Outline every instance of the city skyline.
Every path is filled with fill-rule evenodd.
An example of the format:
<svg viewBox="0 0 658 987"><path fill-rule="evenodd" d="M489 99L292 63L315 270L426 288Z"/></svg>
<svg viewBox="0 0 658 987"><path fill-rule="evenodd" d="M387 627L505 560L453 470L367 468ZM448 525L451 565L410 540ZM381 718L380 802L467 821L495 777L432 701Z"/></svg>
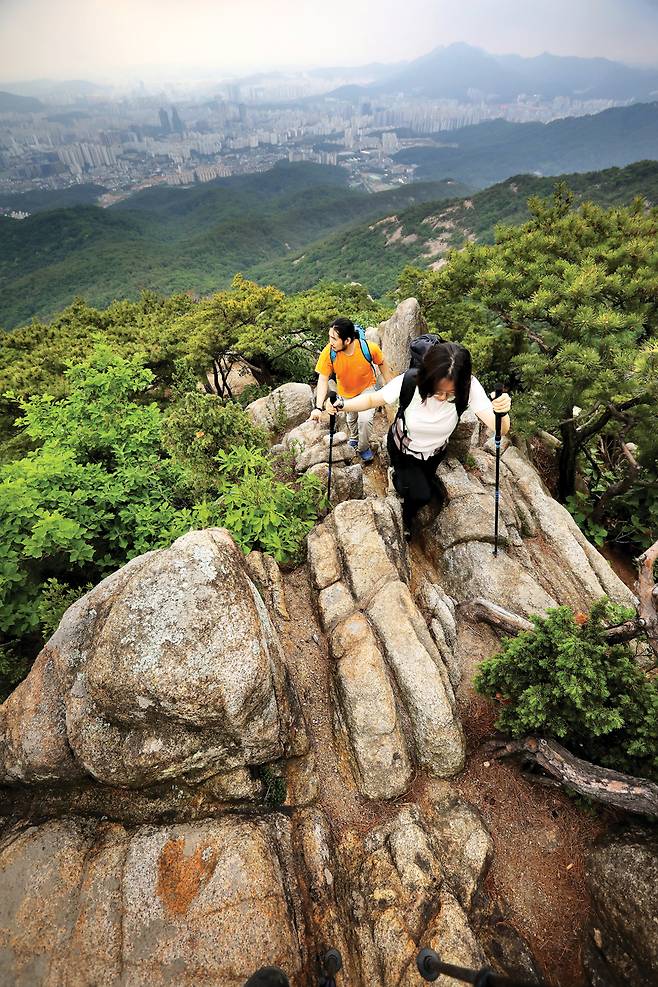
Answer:
<svg viewBox="0 0 658 987"><path fill-rule="evenodd" d="M240 5L212 0L189 0L183 16L176 0L116 0L111 6L96 0L3 0L0 10L0 85L42 78L61 80L79 78L117 83L141 79L150 82L208 76L230 77L253 72L410 61L439 46L462 41L498 54L511 53L530 56L549 51L554 54L607 58L632 64L658 64L658 0L503 0L408 0L402 15L398 4L368 0L336 0L329 6L311 8L299 0L283 0L274 8L264 0L244 0Z"/></svg>

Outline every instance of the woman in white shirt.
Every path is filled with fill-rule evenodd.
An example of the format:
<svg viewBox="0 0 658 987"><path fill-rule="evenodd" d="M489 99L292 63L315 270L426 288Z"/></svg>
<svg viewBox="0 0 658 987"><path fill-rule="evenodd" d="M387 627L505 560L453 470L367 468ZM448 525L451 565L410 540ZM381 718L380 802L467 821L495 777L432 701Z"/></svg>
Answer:
<svg viewBox="0 0 658 987"><path fill-rule="evenodd" d="M483 423L494 430L496 413L504 415L501 424L502 435L509 431L510 423L508 412L511 405L511 398L505 393L491 401L477 379L471 375L471 353L459 344L442 342L428 349L419 368L397 376L379 390L350 399L337 398L333 407L328 399L324 408L331 413L344 409L350 412L357 412L394 403L399 400L405 379L405 395L413 385L413 394L405 410L400 410L388 433L387 446L391 463L394 469L394 486L403 499L403 515L406 538L410 537L411 523L419 509L430 501L434 489L436 468L444 455L448 441L464 411L471 409Z"/></svg>

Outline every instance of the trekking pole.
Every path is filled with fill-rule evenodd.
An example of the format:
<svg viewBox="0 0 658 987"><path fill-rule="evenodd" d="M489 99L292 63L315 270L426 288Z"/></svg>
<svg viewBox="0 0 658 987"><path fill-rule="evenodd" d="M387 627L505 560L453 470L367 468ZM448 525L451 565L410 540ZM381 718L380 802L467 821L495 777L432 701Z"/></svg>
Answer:
<svg viewBox="0 0 658 987"><path fill-rule="evenodd" d="M457 980L475 985L475 987L542 987L537 981L522 981L499 975L489 968L483 968L478 971L442 962L435 951L425 948L418 953L416 960L417 969L424 980L430 982L437 980L440 975L444 974Z"/></svg>
<svg viewBox="0 0 658 987"><path fill-rule="evenodd" d="M495 519L494 542L494 556L498 556L499 507L500 495L500 459L501 437L501 426L503 414L495 412L495 449L496 455L495 478ZM495 389L495 398L501 396L504 390L503 386L499 385Z"/></svg>
<svg viewBox="0 0 658 987"><path fill-rule="evenodd" d="M332 470L333 442L336 424L336 413L330 415L329 432L329 449L328 472L327 495L327 499L330 505ZM330 380L328 386L328 396L333 406L337 395L335 382Z"/></svg>

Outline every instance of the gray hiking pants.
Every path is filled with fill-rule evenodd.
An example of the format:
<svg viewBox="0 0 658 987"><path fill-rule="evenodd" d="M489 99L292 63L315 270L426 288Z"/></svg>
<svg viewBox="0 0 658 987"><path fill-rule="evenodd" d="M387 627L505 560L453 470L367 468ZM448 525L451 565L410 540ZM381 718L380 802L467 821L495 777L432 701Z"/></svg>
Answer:
<svg viewBox="0 0 658 987"><path fill-rule="evenodd" d="M372 408L365 411L359 412L347 412L346 416L351 438L358 441L357 452L362 452L369 448L371 439L374 414L376 409ZM363 391L359 396L372 393L376 390L375 385Z"/></svg>

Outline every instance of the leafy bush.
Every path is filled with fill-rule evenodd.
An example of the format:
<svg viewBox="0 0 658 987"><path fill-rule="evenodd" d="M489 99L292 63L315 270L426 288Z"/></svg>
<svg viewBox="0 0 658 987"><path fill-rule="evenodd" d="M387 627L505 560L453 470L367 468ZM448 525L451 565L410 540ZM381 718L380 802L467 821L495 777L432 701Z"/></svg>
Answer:
<svg viewBox="0 0 658 987"><path fill-rule="evenodd" d="M0 539L4 549L0 569L0 633L17 637L39 633L41 622L38 601L44 583L53 578L78 586L104 575L147 550L167 545L190 526L189 512L177 497L184 480L180 467L163 456L160 444L161 413L155 404L139 404L137 399L151 383L152 374L141 366L139 359L125 360L102 347L87 360L65 372L69 394L58 402L45 395L22 402L23 416L19 422L33 443L41 444L25 457L0 467Z"/></svg>
<svg viewBox="0 0 658 987"><path fill-rule="evenodd" d="M175 461L187 469L191 488L203 495L216 488L218 479L215 459L219 453L239 444L257 448L265 448L267 441L267 431L256 426L241 406L233 402L226 402L216 396L195 391L186 394L177 402L163 421L162 442Z"/></svg>
<svg viewBox="0 0 658 987"><path fill-rule="evenodd" d="M604 766L644 777L658 779L658 682L648 678L639 670L627 645L610 645L603 636L604 627L620 623L634 615L634 611L614 604L605 598L594 603L589 615L575 616L568 606L550 610L546 617L532 616L535 629L503 641L501 653L482 663L475 680L476 690L503 703L495 726L514 737L536 731L559 739L577 755Z"/></svg>
<svg viewBox="0 0 658 987"><path fill-rule="evenodd" d="M295 480L290 470L276 472L274 463L259 446L234 445L238 442L264 443L264 433L253 425L240 406L198 393L185 396L167 421L171 457L162 443L163 414L154 402L146 403L153 377L136 356L127 360L100 346L89 359L66 370L66 395L58 400L43 395L21 402L23 413L19 423L34 448L23 458L0 466L0 539L4 548L0 564L0 680L0 689L24 673L24 662L55 629L65 609L92 584L141 553L170 545L177 537L196 526L220 525L228 528L245 552L258 547L285 563L300 557L304 538L314 524L323 499L323 488L315 476Z"/></svg>
<svg viewBox="0 0 658 987"><path fill-rule="evenodd" d="M565 505L584 534L599 547L605 543L608 533L608 529L595 521L592 517L594 506L590 498L587 494L577 491L574 495L567 498Z"/></svg>
<svg viewBox="0 0 658 987"><path fill-rule="evenodd" d="M202 506L206 516L196 514L206 525L210 523L225 526L244 550L259 549L270 554L280 562L296 561L301 556L304 539L315 523L324 499L324 489L319 479L311 475L304 475L297 483L284 482L277 478L272 460L260 450L241 446L228 451L219 452L216 465L220 475L220 494L213 503Z"/></svg>

